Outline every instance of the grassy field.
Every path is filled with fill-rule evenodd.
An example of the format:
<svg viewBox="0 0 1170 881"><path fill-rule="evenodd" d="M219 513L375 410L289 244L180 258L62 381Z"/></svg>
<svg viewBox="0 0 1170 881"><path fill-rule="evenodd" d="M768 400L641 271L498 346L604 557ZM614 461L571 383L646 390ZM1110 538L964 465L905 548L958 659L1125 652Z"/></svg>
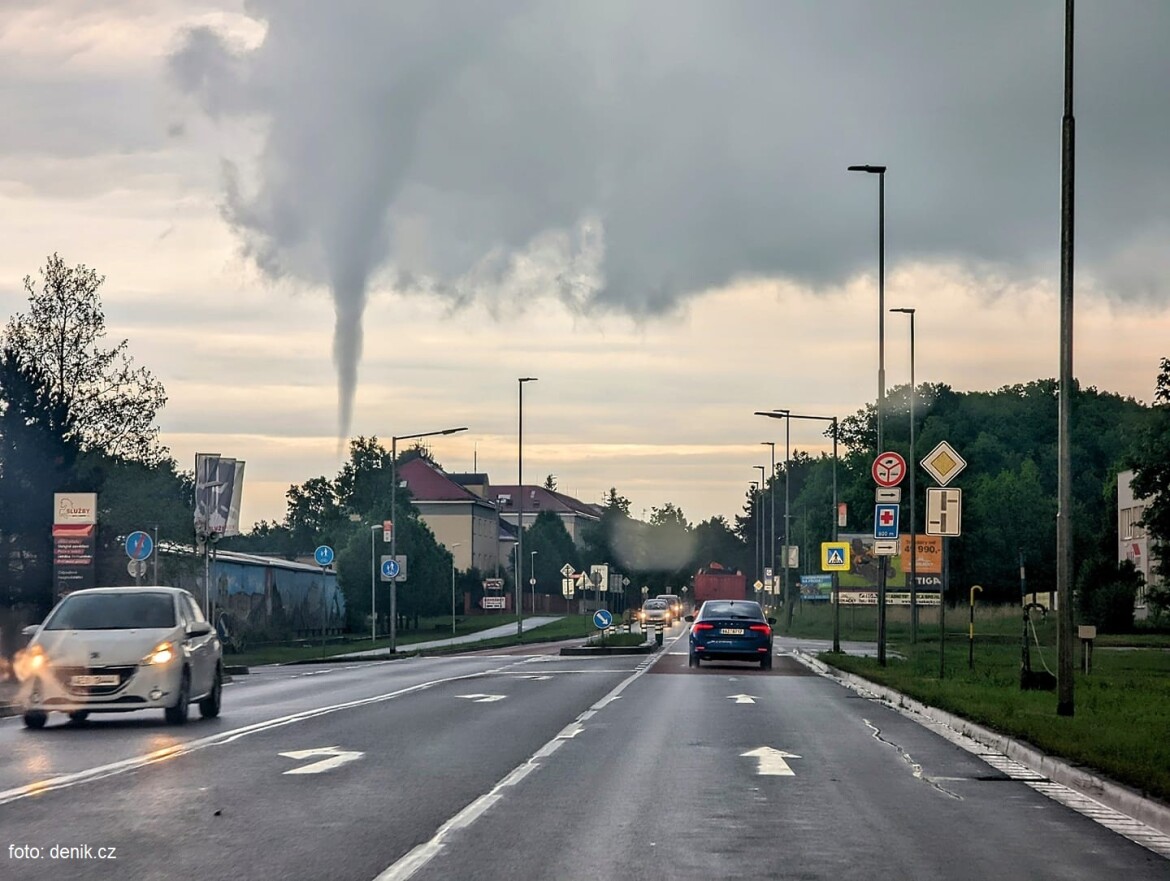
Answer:
<svg viewBox="0 0 1170 881"><path fill-rule="evenodd" d="M819 657L827 663L898 690L922 702L1015 737L1165 801L1170 801L1170 636L1153 634L1103 636L1096 641L1090 674L1084 673L1077 639L1073 717L1057 717L1055 692L1020 690L1022 619L1017 607L1007 609L976 608L973 666L969 665L968 610L948 610L945 647L940 678L940 647L937 608L921 612L918 643L911 645L908 609L892 609L887 617L888 663L883 669L875 659L824 653ZM1047 621L1038 622L1028 635L1033 671L1057 670L1055 615ZM832 636L832 610L808 605L795 615L790 635L826 639ZM841 609L841 640L876 640L876 608Z"/></svg>

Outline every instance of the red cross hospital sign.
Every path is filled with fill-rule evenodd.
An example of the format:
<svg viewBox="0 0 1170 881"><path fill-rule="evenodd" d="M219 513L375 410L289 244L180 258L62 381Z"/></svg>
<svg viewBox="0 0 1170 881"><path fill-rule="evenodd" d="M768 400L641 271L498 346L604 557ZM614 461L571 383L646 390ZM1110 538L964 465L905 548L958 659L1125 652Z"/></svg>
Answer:
<svg viewBox="0 0 1170 881"><path fill-rule="evenodd" d="M876 504L875 509L874 532L875 539L899 539L899 504Z"/></svg>
<svg viewBox="0 0 1170 881"><path fill-rule="evenodd" d="M880 453L872 464L871 473L878 486L887 488L897 486L903 479L907 472L905 459L899 453L890 451Z"/></svg>

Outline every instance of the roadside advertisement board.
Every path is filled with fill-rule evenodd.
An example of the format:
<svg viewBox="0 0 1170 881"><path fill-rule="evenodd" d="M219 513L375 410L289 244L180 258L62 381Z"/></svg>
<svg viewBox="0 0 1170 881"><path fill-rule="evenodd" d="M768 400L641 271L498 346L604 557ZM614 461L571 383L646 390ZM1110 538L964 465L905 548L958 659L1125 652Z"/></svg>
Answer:
<svg viewBox="0 0 1170 881"><path fill-rule="evenodd" d="M52 527L54 574L54 596L59 598L73 591L93 587L95 583L95 562L97 511L97 495L93 493L55 493L54 498L54 521Z"/></svg>
<svg viewBox="0 0 1170 881"><path fill-rule="evenodd" d="M854 533L839 534L839 540L850 544L849 569L839 573L839 584L842 589L862 589L875 590L877 586L879 558L874 551L875 539L870 535ZM942 555L942 540L935 536L917 535L917 590L922 591L937 591L941 589ZM896 589L909 590L909 554L910 536L903 532L900 539L900 554L887 556L887 590Z"/></svg>

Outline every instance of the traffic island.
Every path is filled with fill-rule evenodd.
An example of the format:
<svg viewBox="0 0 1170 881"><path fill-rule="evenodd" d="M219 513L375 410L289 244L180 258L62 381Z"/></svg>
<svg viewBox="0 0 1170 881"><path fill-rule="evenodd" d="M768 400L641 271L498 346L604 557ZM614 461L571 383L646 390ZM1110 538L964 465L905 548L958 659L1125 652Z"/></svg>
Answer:
<svg viewBox="0 0 1170 881"><path fill-rule="evenodd" d="M645 641L639 644L627 645L608 643L586 644L578 646L565 647L560 650L560 656L628 655L649 654L659 650L661 646L652 641Z"/></svg>

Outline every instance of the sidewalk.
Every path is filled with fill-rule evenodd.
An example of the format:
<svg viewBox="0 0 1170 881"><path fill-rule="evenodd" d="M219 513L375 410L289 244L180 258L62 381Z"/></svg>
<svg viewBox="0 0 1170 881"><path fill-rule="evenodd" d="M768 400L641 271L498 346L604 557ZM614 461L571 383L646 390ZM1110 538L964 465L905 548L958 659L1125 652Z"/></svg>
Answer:
<svg viewBox="0 0 1170 881"><path fill-rule="evenodd" d="M475 643L491 639L516 635L516 623L511 623L461 636L422 642L399 644L399 653L418 651L449 646ZM331 656L331 658L358 658L389 657L390 653L388 648L380 648ZM555 617L527 617L523 619L523 632L527 632L548 624L561 620L562 615Z"/></svg>

